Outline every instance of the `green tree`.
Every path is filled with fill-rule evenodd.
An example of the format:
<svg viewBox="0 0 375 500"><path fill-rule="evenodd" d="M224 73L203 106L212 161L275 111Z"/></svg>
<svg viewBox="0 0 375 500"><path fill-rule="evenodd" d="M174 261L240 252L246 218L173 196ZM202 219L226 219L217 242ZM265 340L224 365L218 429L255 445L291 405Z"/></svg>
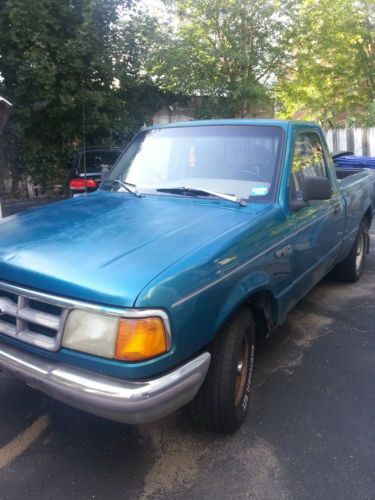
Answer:
<svg viewBox="0 0 375 500"><path fill-rule="evenodd" d="M163 30L159 29L162 42L159 46L154 46L146 65L147 69L161 88L191 96L209 96L202 113L211 116L246 116L257 115L262 108L271 104L269 96L272 82L284 63L285 53L280 42L287 25L287 3L274 0L177 0L165 2L176 11L175 28L167 27Z"/></svg>
<svg viewBox="0 0 375 500"><path fill-rule="evenodd" d="M289 118L296 114L308 119L318 120L328 126L351 122L367 125L371 122L371 110L375 97L374 77L375 73L375 9L373 0L299 0L292 12L292 22L286 38L292 58L289 65L287 65L283 76L279 77L276 89L279 116Z"/></svg>
<svg viewBox="0 0 375 500"><path fill-rule="evenodd" d="M21 175L31 174L35 180L41 180L47 183L61 173L61 166L70 155L73 149L81 146L82 132L82 100L85 93L87 143L126 143L133 133L152 115L153 107L158 107L159 93L150 79L140 76L134 37L118 27L119 11L121 5L123 16L131 7L120 0L43 0L26 2L22 0L4 0L0 5L0 90L14 105L14 111L6 131L0 140L0 152L1 172L10 171L16 185Z"/></svg>
<svg viewBox="0 0 375 500"><path fill-rule="evenodd" d="M145 70L146 63L150 51L164 43L164 34L159 20L147 12L142 4L135 2L118 23L116 39L115 72L115 77L118 87L118 92L126 106L124 117L126 137L130 138L143 124L151 124L153 116L163 105L175 101L176 95L164 89L161 89Z"/></svg>

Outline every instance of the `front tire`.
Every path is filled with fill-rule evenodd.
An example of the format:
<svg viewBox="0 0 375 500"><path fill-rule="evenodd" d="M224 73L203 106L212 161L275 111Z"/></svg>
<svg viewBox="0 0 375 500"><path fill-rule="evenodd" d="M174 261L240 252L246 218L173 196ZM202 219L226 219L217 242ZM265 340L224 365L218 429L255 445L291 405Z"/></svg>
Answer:
<svg viewBox="0 0 375 500"><path fill-rule="evenodd" d="M365 262L366 256L368 254L369 246L369 236L368 232L369 228L366 221L362 221L354 243L349 255L344 261L338 264L334 270L334 276L342 281L353 283L358 281L362 274Z"/></svg>
<svg viewBox="0 0 375 500"><path fill-rule="evenodd" d="M205 380L191 406L192 417L199 426L212 431L226 434L235 432L243 421L248 410L254 364L255 337L253 316L249 308L241 307L222 329L214 341L211 350L211 364Z"/></svg>

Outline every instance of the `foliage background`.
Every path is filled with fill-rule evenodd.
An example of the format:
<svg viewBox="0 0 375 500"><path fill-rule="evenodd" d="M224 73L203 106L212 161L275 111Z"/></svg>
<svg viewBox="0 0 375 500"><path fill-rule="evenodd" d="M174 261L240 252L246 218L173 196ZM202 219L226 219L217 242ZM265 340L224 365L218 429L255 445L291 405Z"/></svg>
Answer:
<svg viewBox="0 0 375 500"><path fill-rule="evenodd" d="M164 9L147 9L147 0L130 1L118 0L3 0L0 4L0 92L14 104L14 111L5 134L0 138L0 177L11 176L15 193L20 179L30 174L35 181L49 185L63 176L63 165L82 144L82 100L85 87L87 144L126 144L130 137L145 124L150 123L154 114L162 105L196 96L201 98L197 118L275 115L284 118L297 117L316 120L326 127L343 126L370 126L375 124L375 2L369 0L158 0Z"/></svg>
<svg viewBox="0 0 375 500"><path fill-rule="evenodd" d="M118 0L42 0L26 2L22 0L5 0L0 5L0 92L12 102L14 111L5 134L0 140L0 167L3 178L10 173L13 181L13 192L17 191L19 179L29 173L36 182L41 182L46 185L60 181L64 173L62 166L82 144L82 101L85 94L87 144L125 144L144 123L148 123L165 98L165 94L154 85L150 78L140 72L139 59L143 49L134 31L135 26L128 21L119 25L119 14L125 15L131 7ZM132 13L139 18L137 9Z"/></svg>

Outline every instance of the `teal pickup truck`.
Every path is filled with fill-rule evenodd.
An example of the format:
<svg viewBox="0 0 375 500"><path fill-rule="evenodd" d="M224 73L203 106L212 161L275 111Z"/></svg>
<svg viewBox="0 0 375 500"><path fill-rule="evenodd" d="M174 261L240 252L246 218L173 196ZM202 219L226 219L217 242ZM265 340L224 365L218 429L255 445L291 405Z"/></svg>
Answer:
<svg viewBox="0 0 375 500"><path fill-rule="evenodd" d="M155 420L189 403L194 420L205 428L224 433L234 432L242 422L249 406L257 338L270 335L285 319L292 307L332 269L343 281L355 282L361 275L369 248L369 233L375 202L375 172L363 169L341 169L336 173L320 127L311 123L270 120L217 120L192 122L150 128L139 133L127 147L96 192L3 219L0 224L0 369L25 381L29 385L82 410L125 423L139 423Z"/></svg>

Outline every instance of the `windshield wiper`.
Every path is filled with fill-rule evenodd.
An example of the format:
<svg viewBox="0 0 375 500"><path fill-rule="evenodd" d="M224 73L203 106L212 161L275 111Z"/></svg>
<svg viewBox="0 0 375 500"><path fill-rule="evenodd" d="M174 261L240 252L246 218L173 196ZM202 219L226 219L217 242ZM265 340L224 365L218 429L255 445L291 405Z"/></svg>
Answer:
<svg viewBox="0 0 375 500"><path fill-rule="evenodd" d="M155 191L162 192L168 192L174 194L174 193L179 194L185 194L189 196L209 195L217 197L240 205L241 206L247 206L247 203L242 198L234 196L205 189L189 187L172 187L168 188L159 188Z"/></svg>
<svg viewBox="0 0 375 500"><path fill-rule="evenodd" d="M137 197L142 197L142 195L135 189L136 187L136 185L131 183L126 182L116 179L115 179L112 181L117 183L127 191Z"/></svg>

